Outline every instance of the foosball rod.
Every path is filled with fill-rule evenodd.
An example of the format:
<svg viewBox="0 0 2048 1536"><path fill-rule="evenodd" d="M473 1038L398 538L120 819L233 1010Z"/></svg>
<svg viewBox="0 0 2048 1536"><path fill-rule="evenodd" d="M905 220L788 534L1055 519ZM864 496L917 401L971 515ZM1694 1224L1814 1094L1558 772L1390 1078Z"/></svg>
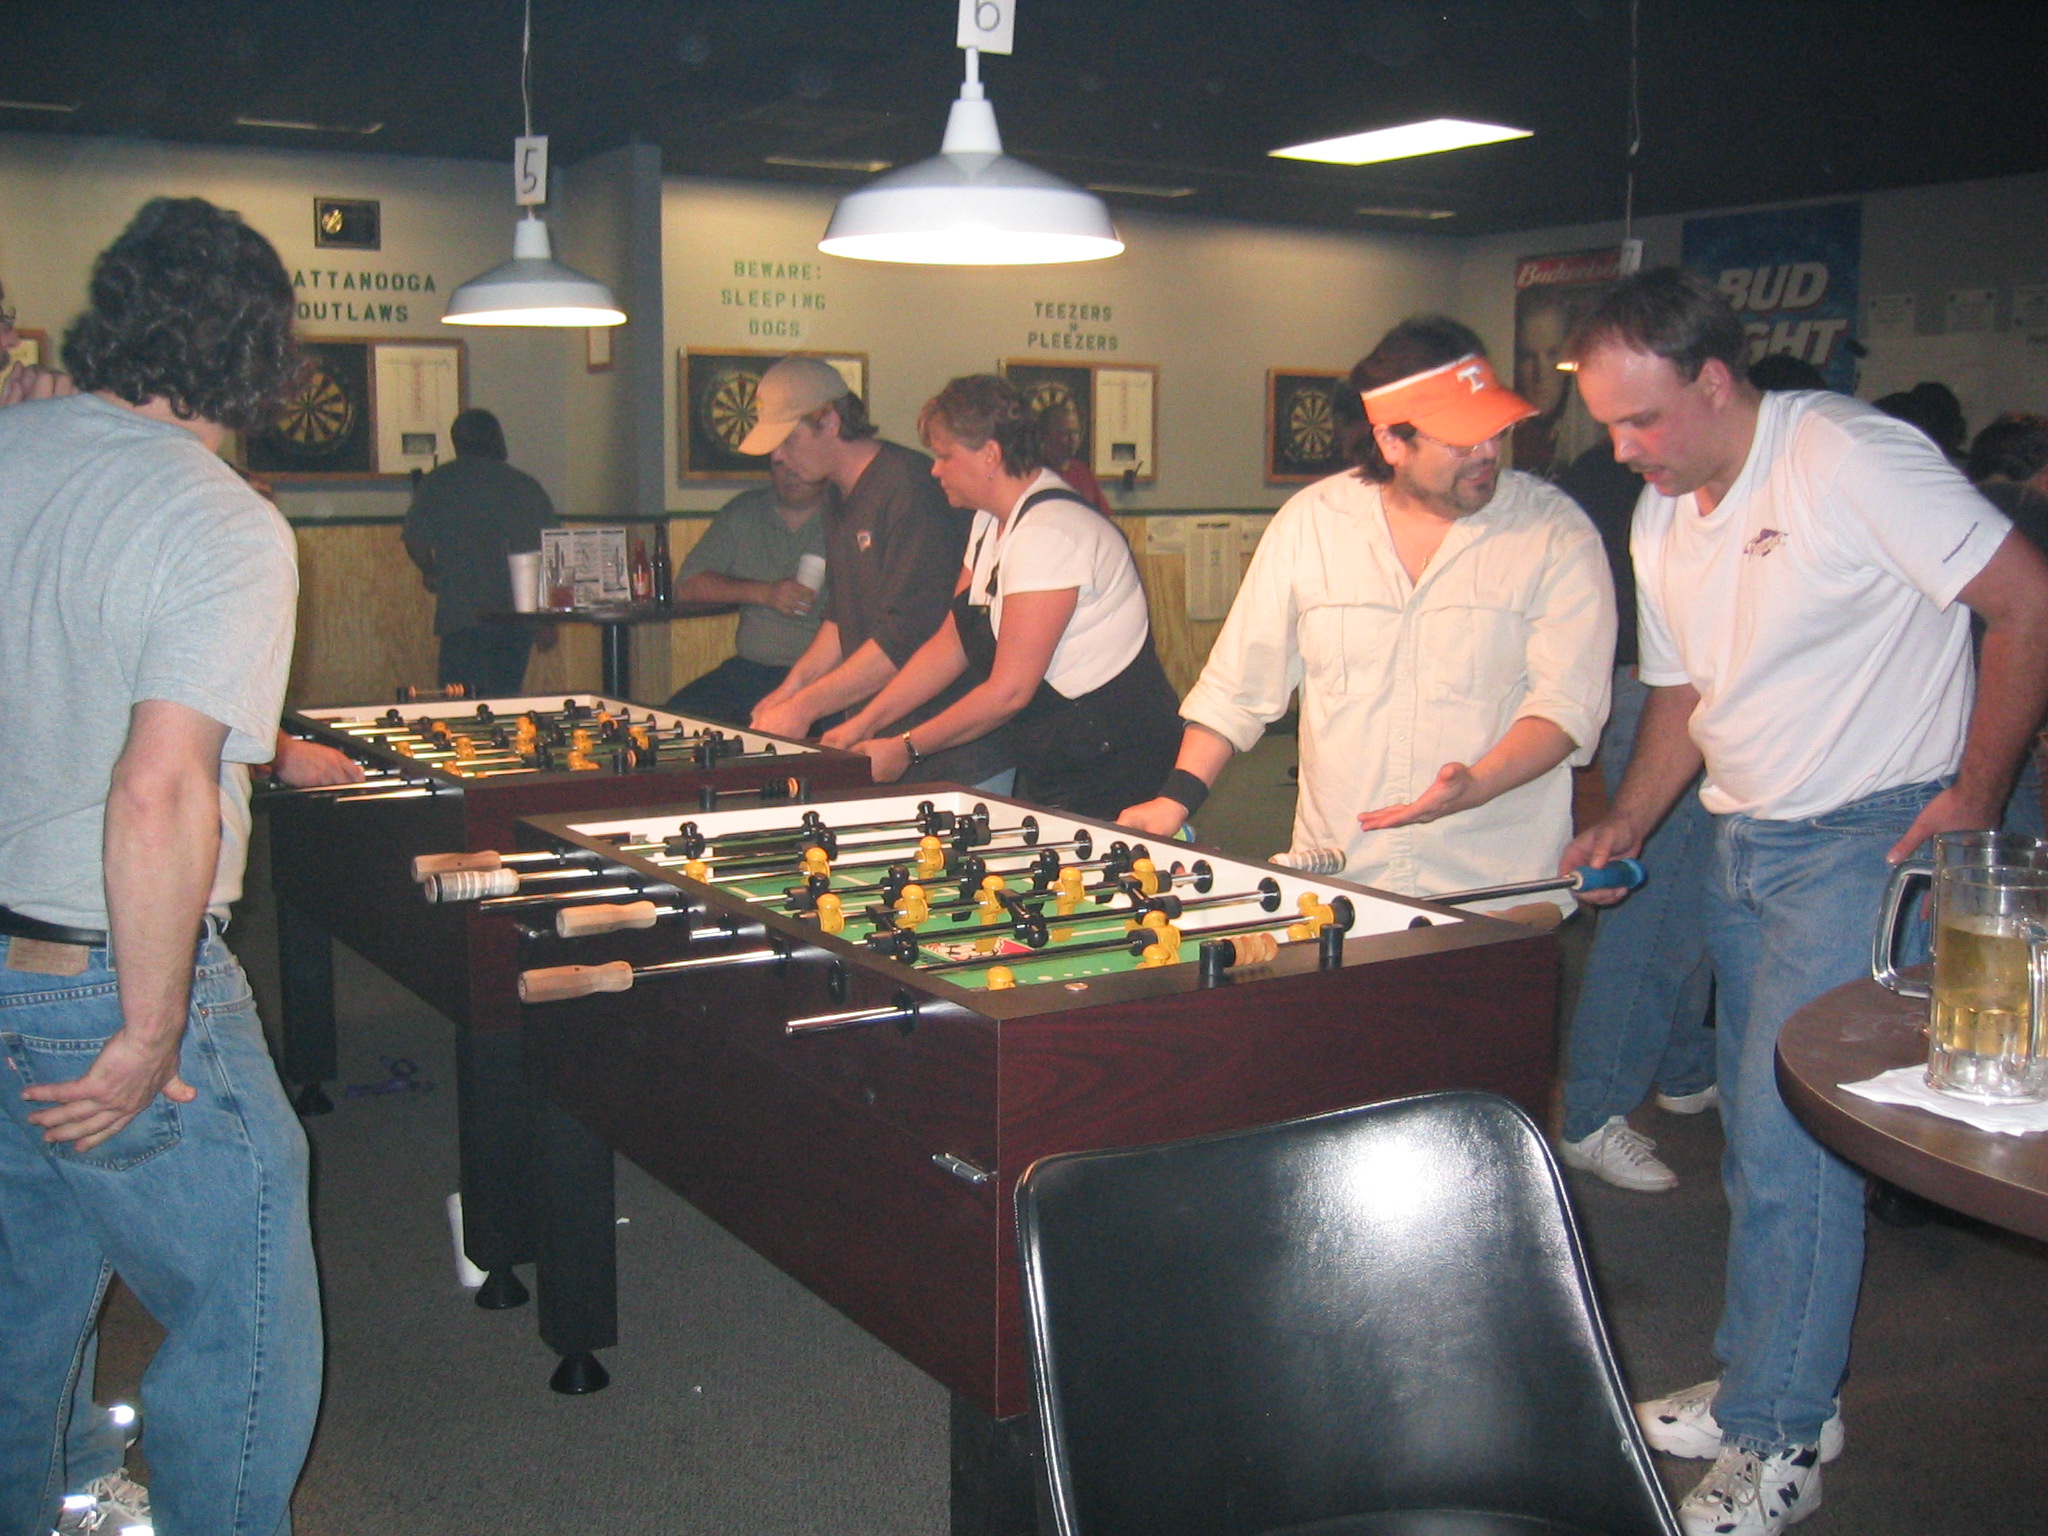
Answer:
<svg viewBox="0 0 2048 1536"><path fill-rule="evenodd" d="M816 811L806 811L802 827L763 827L757 831L733 831L708 839L693 821L686 821L676 828L676 836L651 844L628 844L636 852L665 847L672 842L687 842L695 835L709 851L736 845L749 849L759 842L805 846L805 840L826 834L839 838L853 831L915 831L929 839L947 835L962 821L980 824L984 832L989 824L989 807L977 801L974 811L941 811L929 801L919 801L918 814L893 821L849 821L844 825L831 825Z"/></svg>
<svg viewBox="0 0 2048 1536"><path fill-rule="evenodd" d="M989 892L992 903L976 899L925 905L926 917L943 913L960 913L987 905L1000 905L1013 912L1013 923L951 930L948 939L1001 931L1026 923L1084 924L1143 915L1161 895L1170 895L1171 884L1185 876L1199 891L1208 891L1214 874L1204 863L1200 873L1177 868L1155 873L1166 885L1160 892L1142 893L1119 886L1090 904L1094 909L1084 913L1059 913L1049 916L1041 908L1024 908L1027 901L1059 900L1059 892L1050 886L1022 892L1007 889ZM1192 900L1173 899L1181 911L1258 899L1267 904L1265 910L1277 910L1281 888L1268 877L1257 892ZM899 908L889 903L872 903L863 911L862 918L890 928ZM1102 900L1113 900L1117 894L1131 894L1135 905L1129 909L1102 908ZM1169 921L1179 913L1168 912Z"/></svg>
<svg viewBox="0 0 2048 1536"><path fill-rule="evenodd" d="M1599 868L1579 867L1569 875L1472 889L1425 898L1439 905L1462 905L1480 901L1566 890L1576 892L1611 889L1632 890L1646 882L1647 871L1639 861L1632 858L1616 858Z"/></svg>
<svg viewBox="0 0 2048 1536"><path fill-rule="evenodd" d="M712 875L732 879L749 879L782 871L806 874L799 860L792 871L792 861L786 857L721 860L715 856L699 859L655 858L650 861L669 868L686 862L702 862L712 867ZM884 853L885 857L831 860L831 872L888 868L894 864L914 863L919 844L896 841L878 841L872 844L859 844L846 851L853 854ZM989 840L950 850L954 854L974 853L981 857L1041 850L1054 851L1073 849L1086 859L1093 853L1093 837L1082 827L1072 839L1048 842L995 843ZM1036 837L1036 827L991 829L990 838L1024 832ZM942 868L919 875L925 879L944 880L951 870Z"/></svg>
<svg viewBox="0 0 2048 1536"><path fill-rule="evenodd" d="M968 856L982 867L971 872L964 866L930 877L909 876L899 882L891 878L847 886L789 887L785 893L792 910L809 910L803 903L828 892L843 897L882 894L889 900L907 884L963 884L963 895L957 900L927 904L934 913L979 904L979 893L968 894L969 887L991 875L1008 879L1028 874L1034 885L1021 895L1053 895L1058 876L1066 869L1101 871L1122 878L1140 861L1150 862L1152 856L1144 844L1128 845L1118 842L1102 857L1061 862L1047 844L1024 864L997 868L987 866L986 858L1016 858L1024 849L993 849ZM1082 890L1098 904L1111 899L1123 887L1106 879ZM1197 860L1194 872L1195 884L1205 892L1213 873L1205 861ZM1169 867L1175 876L1189 872L1177 864ZM1170 884L1166 870L1154 872Z"/></svg>
<svg viewBox="0 0 2048 1536"><path fill-rule="evenodd" d="M918 963L915 968L924 973L989 967L1011 963L1027 965L1041 961L1121 949L1138 956L1154 941L1147 936L1158 930L1140 927L1117 939L1046 945L1023 955L993 954L958 960ZM1218 937L1281 929L1300 918L1264 918L1182 931L1182 945L1205 942ZM1325 923L1323 931L1347 932L1349 924Z"/></svg>
<svg viewBox="0 0 2048 1536"><path fill-rule="evenodd" d="M637 966L621 960L589 966L564 966L523 971L518 978L518 992L522 1003L541 1003L585 997L601 992L612 993L629 991L639 979L670 977L707 969L783 963L789 959L788 946L778 945L767 948L720 955L691 957Z"/></svg>

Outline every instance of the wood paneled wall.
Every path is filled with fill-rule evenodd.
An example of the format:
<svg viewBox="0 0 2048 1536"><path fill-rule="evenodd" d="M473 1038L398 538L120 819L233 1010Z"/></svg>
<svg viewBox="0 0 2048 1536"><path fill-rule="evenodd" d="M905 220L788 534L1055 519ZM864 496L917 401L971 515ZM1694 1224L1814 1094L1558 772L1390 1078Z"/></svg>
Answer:
<svg viewBox="0 0 2048 1536"><path fill-rule="evenodd" d="M437 643L432 632L433 601L404 551L399 523L325 524L310 521L295 525L300 571L298 638L287 699L300 706L389 700L401 684L432 685L436 674ZM1219 622L1190 622L1185 616L1185 557L1145 554L1144 518L1117 519L1133 547L1148 596L1156 645L1169 679L1181 694L1191 687L1220 628ZM678 687L733 655L736 616L640 627L633 636L633 675L635 700L658 704ZM534 693L596 690L600 682L599 633L589 625L563 625L552 650L535 650L526 685ZM671 556L677 564L708 528L708 519L671 519Z"/></svg>

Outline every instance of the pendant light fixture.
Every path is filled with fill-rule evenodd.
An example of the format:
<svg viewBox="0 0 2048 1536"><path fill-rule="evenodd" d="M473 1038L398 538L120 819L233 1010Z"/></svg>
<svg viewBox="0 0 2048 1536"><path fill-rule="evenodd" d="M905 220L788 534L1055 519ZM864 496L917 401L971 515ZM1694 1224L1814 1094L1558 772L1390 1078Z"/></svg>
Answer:
<svg viewBox="0 0 2048 1536"><path fill-rule="evenodd" d="M1114 256L1124 249L1105 204L1082 189L1004 154L992 104L985 98L978 70L982 52L1010 54L1015 0L962 0L957 43L966 53L965 77L959 97L952 105L940 154L888 174L840 200L818 248L826 254L869 260L940 265L1019 265L1087 261Z"/></svg>
<svg viewBox="0 0 2048 1536"><path fill-rule="evenodd" d="M531 0L525 0L521 82L525 134L515 142L515 204L526 210L515 224L514 259L461 285L450 295L442 320L446 324L534 327L605 327L627 321L606 285L553 260L548 227L535 210L547 200L547 138L532 134L530 88Z"/></svg>

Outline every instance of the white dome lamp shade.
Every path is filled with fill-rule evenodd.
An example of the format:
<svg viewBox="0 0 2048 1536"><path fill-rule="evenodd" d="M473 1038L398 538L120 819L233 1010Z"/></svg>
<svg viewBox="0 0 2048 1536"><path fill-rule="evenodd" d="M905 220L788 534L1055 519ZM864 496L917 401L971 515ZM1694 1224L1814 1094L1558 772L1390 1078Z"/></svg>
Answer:
<svg viewBox="0 0 2048 1536"><path fill-rule="evenodd" d="M606 285L553 260L549 230L535 210L547 200L548 176L547 138L533 135L530 84L532 51L531 0L524 0L520 82L525 134L514 141L514 202L526 211L515 224L513 259L459 286L448 298L442 324L514 327L606 327L624 324L628 320Z"/></svg>
<svg viewBox="0 0 2048 1536"><path fill-rule="evenodd" d="M979 82L977 49L967 48L967 77L952 107L940 155L884 175L840 201L818 248L826 254L867 260L938 265L1023 265L1089 261L1115 256L1125 249L1104 203L1067 182L1004 154L994 112Z"/></svg>
<svg viewBox="0 0 2048 1536"><path fill-rule="evenodd" d="M606 285L553 260L548 226L530 212L515 223L514 259L461 285L450 295L442 320L447 324L510 326L594 327L622 325L627 319Z"/></svg>

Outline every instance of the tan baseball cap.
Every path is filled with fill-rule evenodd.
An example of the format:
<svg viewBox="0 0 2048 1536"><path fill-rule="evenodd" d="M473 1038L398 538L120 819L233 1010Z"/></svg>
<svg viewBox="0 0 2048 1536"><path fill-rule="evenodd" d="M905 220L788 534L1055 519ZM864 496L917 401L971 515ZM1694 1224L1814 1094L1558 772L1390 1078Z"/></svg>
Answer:
<svg viewBox="0 0 2048 1536"><path fill-rule="evenodd" d="M737 447L739 452L750 455L768 455L783 442L797 421L852 393L839 371L816 358L786 357L773 364L760 378L755 393L756 423Z"/></svg>

